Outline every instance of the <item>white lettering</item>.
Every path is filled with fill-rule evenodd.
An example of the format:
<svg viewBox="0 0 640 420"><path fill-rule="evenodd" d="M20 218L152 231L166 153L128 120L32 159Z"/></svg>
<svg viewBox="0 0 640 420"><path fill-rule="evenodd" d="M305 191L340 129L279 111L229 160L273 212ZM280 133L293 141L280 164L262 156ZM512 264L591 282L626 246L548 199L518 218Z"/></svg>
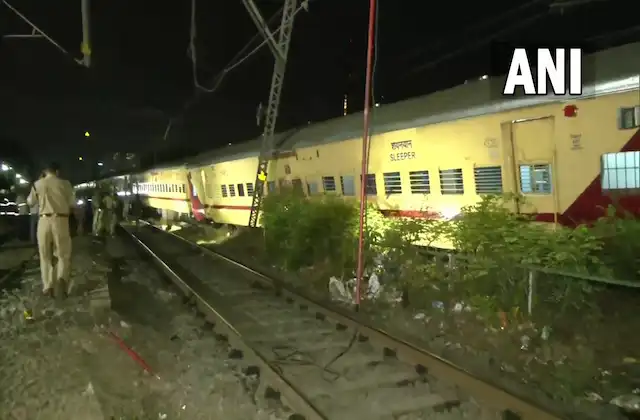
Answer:
<svg viewBox="0 0 640 420"><path fill-rule="evenodd" d="M534 95L536 92L529 61L525 48L516 48L514 51L503 91L503 95L514 95L517 86L522 86L526 95Z"/></svg>
<svg viewBox="0 0 640 420"><path fill-rule="evenodd" d="M562 49L555 49L555 59L552 57L551 50L545 49L540 49L538 52L537 80L538 88L537 94L542 95L547 95L547 79L550 81L554 94L559 95L566 95L565 76L565 51Z"/></svg>
<svg viewBox="0 0 640 420"><path fill-rule="evenodd" d="M547 80L551 85L552 93L556 95L566 95L566 72L565 68L566 48L556 48L553 55L550 49L542 48L537 50L537 83L534 82L532 67L525 48L516 48L513 54L503 91L504 95L514 95L516 87L522 86L525 95L548 95ZM582 51L578 48L570 48L569 53L569 95L582 95Z"/></svg>
<svg viewBox="0 0 640 420"><path fill-rule="evenodd" d="M569 95L582 95L582 50L579 48L572 48L569 53L570 59L570 78Z"/></svg>

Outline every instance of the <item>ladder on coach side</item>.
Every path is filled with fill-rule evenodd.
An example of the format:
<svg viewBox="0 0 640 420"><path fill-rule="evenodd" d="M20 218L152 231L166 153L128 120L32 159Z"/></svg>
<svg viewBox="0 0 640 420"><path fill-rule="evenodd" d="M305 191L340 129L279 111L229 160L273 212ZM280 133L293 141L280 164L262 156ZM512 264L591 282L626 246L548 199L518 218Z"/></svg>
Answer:
<svg viewBox="0 0 640 420"><path fill-rule="evenodd" d="M265 39L274 56L275 60L268 102L264 115L264 125L259 160L254 188L248 227L256 227L265 191L265 185L267 177L268 165L273 155L275 130L281 94L286 67L289 48L295 15L299 11L298 0L285 0L277 40L264 22L256 6L252 0L242 0L252 19ZM308 4L306 0L299 7L308 10Z"/></svg>

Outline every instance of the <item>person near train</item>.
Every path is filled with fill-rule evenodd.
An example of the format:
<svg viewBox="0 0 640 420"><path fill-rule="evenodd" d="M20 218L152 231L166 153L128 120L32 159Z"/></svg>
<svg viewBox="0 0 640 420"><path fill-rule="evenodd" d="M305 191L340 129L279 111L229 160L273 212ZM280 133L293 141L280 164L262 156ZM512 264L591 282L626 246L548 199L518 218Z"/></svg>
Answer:
<svg viewBox="0 0 640 420"><path fill-rule="evenodd" d="M103 220L103 195L99 185L97 185L91 200L91 204L93 212L92 223L92 235L97 236L101 233Z"/></svg>
<svg viewBox="0 0 640 420"><path fill-rule="evenodd" d="M37 238L43 287L43 295L52 296L60 290L65 297L67 295L71 272L70 268L72 248L69 224L69 217L75 206L75 196L73 188L70 182L59 178L59 165L52 163L45 168L45 176L34 183L27 200L28 204L32 207L37 202L39 209L39 218L37 226ZM53 262L54 254L57 258L57 262L54 268Z"/></svg>
<svg viewBox="0 0 640 420"><path fill-rule="evenodd" d="M115 228L117 224L117 196L113 190L104 196L103 201L103 227L107 232L108 236L115 236Z"/></svg>
<svg viewBox="0 0 640 420"><path fill-rule="evenodd" d="M76 222L76 232L77 236L81 236L84 234L85 216L85 209L84 205L76 205L74 214Z"/></svg>

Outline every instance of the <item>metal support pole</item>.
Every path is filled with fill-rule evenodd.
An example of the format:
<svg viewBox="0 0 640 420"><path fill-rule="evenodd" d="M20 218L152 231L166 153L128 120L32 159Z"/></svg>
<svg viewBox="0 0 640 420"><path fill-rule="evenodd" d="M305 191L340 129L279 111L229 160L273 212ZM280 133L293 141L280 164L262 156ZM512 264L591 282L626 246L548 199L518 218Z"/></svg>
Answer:
<svg viewBox="0 0 640 420"><path fill-rule="evenodd" d="M274 144L273 144L280 100L286 67L289 48L295 15L298 11L298 0L285 0L277 42L259 14L252 0L242 0L254 22L269 44L275 59L268 104L265 111L263 135L258 165L250 215L248 226L256 227L264 193L264 187L267 176L269 162L273 156ZM306 1L300 6L306 9Z"/></svg>
<svg viewBox="0 0 640 420"><path fill-rule="evenodd" d="M282 47L279 42L278 43L265 22L253 0L242 0L244 5L257 28L266 41L276 60L286 60L283 53ZM283 17L285 12L283 9ZM285 9L287 7L285 3Z"/></svg>
<svg viewBox="0 0 640 420"><path fill-rule="evenodd" d="M365 87L364 112L364 122L362 146L362 159L360 191L360 212L359 235L357 259L356 288L356 296L355 303L357 311L361 302L361 287L363 278L365 261L364 260L364 229L366 213L366 206L367 198L366 193L368 165L368 151L371 99L373 58L374 48L375 28L376 0L370 0L369 8L368 42L367 53Z"/></svg>
<svg viewBox="0 0 640 420"><path fill-rule="evenodd" d="M81 47L81 51L83 55L83 63L85 67L89 68L91 64L91 52L90 29L90 0L81 0L82 29L83 37Z"/></svg>

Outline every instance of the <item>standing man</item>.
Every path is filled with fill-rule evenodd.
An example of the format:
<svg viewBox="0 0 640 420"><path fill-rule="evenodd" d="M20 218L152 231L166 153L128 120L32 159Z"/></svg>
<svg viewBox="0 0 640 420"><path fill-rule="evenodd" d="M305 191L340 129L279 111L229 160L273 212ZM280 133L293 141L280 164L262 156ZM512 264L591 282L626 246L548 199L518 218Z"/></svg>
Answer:
<svg viewBox="0 0 640 420"><path fill-rule="evenodd" d="M61 291L64 297L68 292L67 288L70 280L71 246L71 239L69 229L69 216L75 205L74 191L71 183L58 177L59 168L57 164L53 163L46 167L44 172L45 176L35 183L27 199L28 204L32 207L37 201L39 208L39 217L37 229L37 237L42 281L43 285L43 294L47 296L53 296L55 291ZM55 253L58 259L56 266L58 272L54 274L53 258Z"/></svg>
<svg viewBox="0 0 640 420"><path fill-rule="evenodd" d="M94 236L98 236L101 232L101 228L103 216L103 203L102 205L103 197L100 185L96 185L94 193L91 202L93 212L92 227L92 232Z"/></svg>

